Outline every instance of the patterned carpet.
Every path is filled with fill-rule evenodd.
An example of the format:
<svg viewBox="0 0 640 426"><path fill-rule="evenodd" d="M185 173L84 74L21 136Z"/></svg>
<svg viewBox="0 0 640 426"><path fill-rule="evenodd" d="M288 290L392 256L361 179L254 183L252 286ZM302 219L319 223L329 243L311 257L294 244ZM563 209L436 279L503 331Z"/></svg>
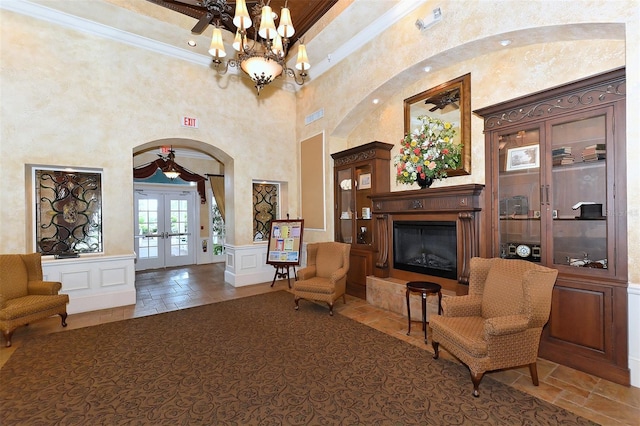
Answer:
<svg viewBox="0 0 640 426"><path fill-rule="evenodd" d="M0 372L0 424L123 425L338 425L539 425L543 424L582 425L594 423L488 378L483 379L480 398L472 398L468 371L464 366L444 360L432 360L430 353L339 315L329 317L326 307L306 302L296 313L291 293L281 291L162 314L51 334L18 348Z"/></svg>

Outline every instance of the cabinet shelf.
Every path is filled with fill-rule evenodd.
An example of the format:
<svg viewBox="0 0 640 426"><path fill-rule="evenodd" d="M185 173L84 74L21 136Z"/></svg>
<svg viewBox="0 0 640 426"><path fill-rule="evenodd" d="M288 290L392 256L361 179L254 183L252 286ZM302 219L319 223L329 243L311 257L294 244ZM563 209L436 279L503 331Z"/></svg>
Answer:
<svg viewBox="0 0 640 426"><path fill-rule="evenodd" d="M560 172L568 170L579 170L593 168L597 168L604 167L606 162L604 158L602 160L583 162L574 162L573 164L559 165L555 165L551 168L553 172Z"/></svg>

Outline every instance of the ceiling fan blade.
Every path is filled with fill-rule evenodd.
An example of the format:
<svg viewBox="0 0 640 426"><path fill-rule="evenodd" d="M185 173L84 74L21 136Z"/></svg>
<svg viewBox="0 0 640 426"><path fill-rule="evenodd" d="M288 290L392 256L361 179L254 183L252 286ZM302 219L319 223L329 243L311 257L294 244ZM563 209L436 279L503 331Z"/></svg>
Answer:
<svg viewBox="0 0 640 426"><path fill-rule="evenodd" d="M207 27L210 23L214 16L211 12L206 12L191 30L192 34L202 34L202 33Z"/></svg>
<svg viewBox="0 0 640 426"><path fill-rule="evenodd" d="M203 5L201 1L195 0L173 0L180 3L190 4L191 5L198 6L202 7Z"/></svg>

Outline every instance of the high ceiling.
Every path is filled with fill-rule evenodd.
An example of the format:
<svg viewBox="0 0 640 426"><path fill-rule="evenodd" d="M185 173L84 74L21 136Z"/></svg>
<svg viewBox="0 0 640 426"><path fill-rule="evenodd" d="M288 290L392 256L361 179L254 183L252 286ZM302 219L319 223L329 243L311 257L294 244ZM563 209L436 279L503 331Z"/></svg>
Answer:
<svg viewBox="0 0 640 426"><path fill-rule="evenodd" d="M218 22L223 27L233 34L237 29L232 23L236 5L236 0L147 0L151 2L191 17L198 20L191 31L195 34L200 34L207 28L209 24ZM254 10L259 14L262 3L269 4L274 12L279 16L281 8L287 4L290 10L293 23L296 32L290 39L291 46L308 31L338 0L268 0L264 1L246 0L247 8L253 20ZM249 37L253 38L253 32L251 28L248 32Z"/></svg>

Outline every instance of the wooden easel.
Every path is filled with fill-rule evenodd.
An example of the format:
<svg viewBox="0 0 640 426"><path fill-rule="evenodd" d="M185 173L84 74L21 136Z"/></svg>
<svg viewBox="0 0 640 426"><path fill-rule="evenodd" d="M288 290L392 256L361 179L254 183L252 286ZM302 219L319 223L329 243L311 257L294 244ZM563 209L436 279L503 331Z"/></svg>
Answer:
<svg viewBox="0 0 640 426"><path fill-rule="evenodd" d="M288 284L289 289L291 289L290 277L289 268L293 267L294 281L296 278L296 273L295 268L296 264L275 264L273 265L276 269L273 280L272 279L271 287L273 287L277 278L282 279L287 278Z"/></svg>

